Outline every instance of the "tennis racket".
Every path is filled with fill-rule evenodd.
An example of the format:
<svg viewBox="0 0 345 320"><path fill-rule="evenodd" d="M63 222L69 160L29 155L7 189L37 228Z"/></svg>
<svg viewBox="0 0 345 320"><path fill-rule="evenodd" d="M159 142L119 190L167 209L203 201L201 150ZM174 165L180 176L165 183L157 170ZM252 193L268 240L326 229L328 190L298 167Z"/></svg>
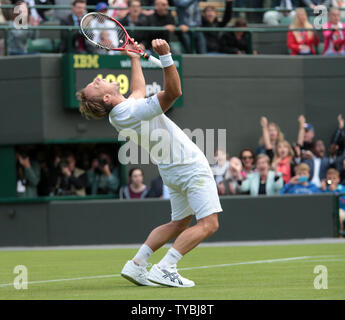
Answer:
<svg viewBox="0 0 345 320"><path fill-rule="evenodd" d="M82 19L80 25L81 31L85 38L98 48L107 49L105 50L125 51L125 47L129 44L134 46L129 46L128 52L132 52L137 53L147 60L162 68L160 60L148 54L142 50L137 48L125 29L118 21L100 12L92 12L85 15Z"/></svg>

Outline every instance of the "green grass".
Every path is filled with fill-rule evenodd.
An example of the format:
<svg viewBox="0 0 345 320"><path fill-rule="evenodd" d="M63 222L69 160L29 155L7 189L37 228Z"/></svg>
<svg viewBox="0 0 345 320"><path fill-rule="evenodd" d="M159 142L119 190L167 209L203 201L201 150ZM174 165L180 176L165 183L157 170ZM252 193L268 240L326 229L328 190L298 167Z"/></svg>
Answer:
<svg viewBox="0 0 345 320"><path fill-rule="evenodd" d="M195 281L196 286L192 288L138 287L119 276L103 278L41 283L28 283L28 290L17 290L12 286L1 286L12 282L16 276L13 272L15 265L25 265L28 270L29 282L34 281L75 278L92 276L113 275L119 274L125 262L135 254L136 249L57 250L27 251L0 251L0 295L0 299L177 299L315 299L345 299L345 244L312 244L306 245L260 246L236 247L205 247L197 248L185 256L179 264L179 268L186 268L224 264L232 264L245 262L308 256L309 257L298 260L251 264L243 264L181 271L182 275ZM316 265L325 265L328 270L328 289L315 290L313 283L316 276L313 272ZM157 263L167 249L161 249L151 257L150 263Z"/></svg>

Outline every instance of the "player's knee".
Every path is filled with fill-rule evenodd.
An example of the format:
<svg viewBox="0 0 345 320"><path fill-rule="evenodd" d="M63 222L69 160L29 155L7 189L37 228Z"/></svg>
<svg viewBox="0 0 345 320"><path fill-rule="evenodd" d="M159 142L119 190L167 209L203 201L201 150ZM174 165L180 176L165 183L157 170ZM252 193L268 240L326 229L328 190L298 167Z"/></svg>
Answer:
<svg viewBox="0 0 345 320"><path fill-rule="evenodd" d="M210 216L205 218L201 220L200 219L201 226L202 224L202 229L206 237L208 237L212 235L218 230L219 226L218 219L217 215L212 215Z"/></svg>

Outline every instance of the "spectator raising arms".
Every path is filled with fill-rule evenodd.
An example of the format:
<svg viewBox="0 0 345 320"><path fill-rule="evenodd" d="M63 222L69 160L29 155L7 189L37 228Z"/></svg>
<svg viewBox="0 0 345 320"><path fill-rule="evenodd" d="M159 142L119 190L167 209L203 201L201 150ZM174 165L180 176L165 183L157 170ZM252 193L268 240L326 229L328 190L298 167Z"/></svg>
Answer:
<svg viewBox="0 0 345 320"><path fill-rule="evenodd" d="M288 183L292 176L293 171L294 155L293 151L288 141L284 140L279 142L278 142L272 164L272 168L277 172L283 173L282 174L282 178L283 176L284 183Z"/></svg>
<svg viewBox="0 0 345 320"><path fill-rule="evenodd" d="M321 190L324 192L332 192L337 195L341 193L345 193L345 186L340 184L340 175L338 170L331 168L327 171L326 175L326 179L322 181L321 186ZM341 196L340 198L339 196L339 212L340 226L342 231L344 231L345 229L344 223L345 221L345 196Z"/></svg>
<svg viewBox="0 0 345 320"><path fill-rule="evenodd" d="M256 159L256 172L249 174L246 179L242 181L240 190L243 192L249 192L249 194L253 196L262 195L272 195L279 194L280 190L283 188L284 182L282 178L281 173L277 173L270 169L270 160L268 156L264 154L259 154Z"/></svg>
<svg viewBox="0 0 345 320"><path fill-rule="evenodd" d="M335 151L337 154L339 156L345 153L345 134L344 119L342 115L340 113L337 118L338 122L338 127L333 134L331 140L331 149Z"/></svg>
<svg viewBox="0 0 345 320"><path fill-rule="evenodd" d="M323 55L330 56L341 56L345 55L345 23L340 22L340 11L336 8L332 8L329 13L329 22L323 26L326 29L333 29L331 30L324 30L323 32L324 42L324 46Z"/></svg>
<svg viewBox="0 0 345 320"><path fill-rule="evenodd" d="M218 186L218 193L221 195L233 195L240 194L241 192L240 182L243 178L241 173L242 171L242 164L240 159L236 157L234 157L229 160L229 167L228 171L226 175L227 178L219 183Z"/></svg>
<svg viewBox="0 0 345 320"><path fill-rule="evenodd" d="M219 41L220 45L219 44L221 53L236 54L250 54L250 36L249 32L239 31L231 32L224 32ZM247 28L247 20L243 18L237 18L233 27L236 28Z"/></svg>
<svg viewBox="0 0 345 320"><path fill-rule="evenodd" d="M231 0L225 0L225 9L223 17L221 21L217 18L217 14L216 7L211 5L206 6L203 11L202 22L202 27L212 28L225 27L231 18L233 1ZM205 31L203 33L205 37L206 41L207 49L207 53L220 53L219 46L219 36L220 32L215 32Z"/></svg>
<svg viewBox="0 0 345 320"><path fill-rule="evenodd" d="M287 46L291 51L291 55L311 55L316 54L316 49L319 43L319 39L313 30L304 30L300 31L289 31L287 34ZM292 22L289 27L291 29L305 28L309 29L313 29L312 24L308 20L307 14L304 8L296 8L296 14Z"/></svg>
<svg viewBox="0 0 345 320"><path fill-rule="evenodd" d="M179 33L181 43L182 43L186 53L193 53L192 47L192 43L191 34L189 34L189 28L196 27L200 27L202 23L201 18L201 13L198 0L174 0L178 18L178 24L182 31L182 33ZM194 34L196 45L196 52L200 54L206 53L206 41L203 32L195 32Z"/></svg>
<svg viewBox="0 0 345 320"><path fill-rule="evenodd" d="M143 173L142 169L138 168L132 168L129 172L129 177L130 183L127 185L120 188L120 192L119 195L120 199L135 199L144 198L148 195L149 190L143 182Z"/></svg>
<svg viewBox="0 0 345 320"><path fill-rule="evenodd" d="M291 178L291 180L284 187L281 191L281 194L311 194L320 192L320 190L316 185L311 182L308 181L310 177L310 169L308 165L304 163L301 163L295 167L295 176Z"/></svg>
<svg viewBox="0 0 345 320"><path fill-rule="evenodd" d="M260 154L262 153L266 154L270 157L271 161L273 159L275 148L276 150L277 143L284 140L284 135L277 124L272 122L269 123L266 117L262 117L260 121L260 122L262 129L262 136L259 141L259 146L256 151L256 154Z"/></svg>
<svg viewBox="0 0 345 320"><path fill-rule="evenodd" d="M255 155L253 151L250 149L243 149L240 154L240 160L241 158L243 168L241 173L244 178L246 178L248 174L252 173L255 171L254 168Z"/></svg>
<svg viewBox="0 0 345 320"><path fill-rule="evenodd" d="M299 124L299 128L297 140L297 145L300 149L302 153L305 151L311 151L313 144L315 135L313 126L309 123L306 123L306 118L302 115L300 115L298 119Z"/></svg>
<svg viewBox="0 0 345 320"><path fill-rule="evenodd" d="M165 31L153 31L149 32L148 37L147 45L146 47L152 51L151 45L152 39L165 39L169 44L170 40L170 34L174 32L176 27L175 19L168 10L169 6L168 0L155 0L154 5L155 3L155 10L153 14L148 17L148 26L163 27L168 30Z"/></svg>

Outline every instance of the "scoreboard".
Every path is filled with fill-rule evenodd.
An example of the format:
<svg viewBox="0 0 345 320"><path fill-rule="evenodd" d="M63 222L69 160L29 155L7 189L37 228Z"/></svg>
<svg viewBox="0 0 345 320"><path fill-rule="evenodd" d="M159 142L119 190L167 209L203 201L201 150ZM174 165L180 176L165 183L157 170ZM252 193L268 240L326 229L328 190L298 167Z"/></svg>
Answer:
<svg viewBox="0 0 345 320"><path fill-rule="evenodd" d="M130 95L131 69L131 63L129 57L122 55L95 55L73 54L64 54L62 61L63 101L64 108L79 108L79 103L76 98L76 92L80 90L97 77L111 81L116 81L120 83L120 93L127 97ZM146 83L146 97L150 96L162 90L163 88L163 70L146 60L140 59ZM174 61L180 76L182 83L182 60L181 56L173 56ZM175 108L183 105L183 95L174 103Z"/></svg>

